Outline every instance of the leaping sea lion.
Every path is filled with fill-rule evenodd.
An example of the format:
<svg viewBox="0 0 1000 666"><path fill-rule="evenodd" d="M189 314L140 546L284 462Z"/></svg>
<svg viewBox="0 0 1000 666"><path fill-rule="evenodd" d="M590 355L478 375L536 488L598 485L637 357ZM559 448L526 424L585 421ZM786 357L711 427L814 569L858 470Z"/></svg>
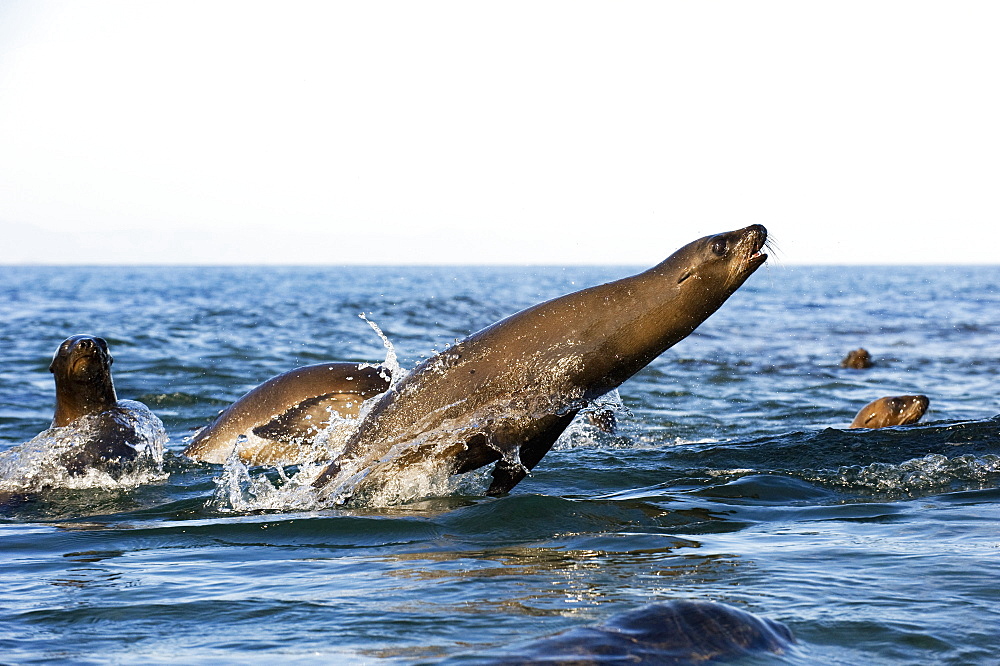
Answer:
<svg viewBox="0 0 1000 666"><path fill-rule="evenodd" d="M768 257L761 252L768 234L762 225L702 238L682 247L660 264L637 275L575 292L523 310L476 333L422 363L379 398L346 443L343 453L313 482L328 497L355 474L365 474L363 483L379 480L417 461L437 460L454 473L464 473L496 462L488 495L507 493L535 467L581 408L621 384L691 332L721 306Z"/></svg>
<svg viewBox="0 0 1000 666"><path fill-rule="evenodd" d="M917 422L925 413L929 405L929 397L923 395L885 396L868 404L859 411L848 428L879 428L911 424Z"/></svg>
<svg viewBox="0 0 1000 666"><path fill-rule="evenodd" d="M366 364L336 362L304 366L273 377L248 392L224 411L210 424L196 434L184 452L186 456L203 462L224 463L235 447L240 459L247 464L263 464L304 462L303 457L310 454L309 448L302 443L326 426L331 419L331 411L344 418L356 417L364 400L386 390L389 385L389 372L383 368Z"/></svg>

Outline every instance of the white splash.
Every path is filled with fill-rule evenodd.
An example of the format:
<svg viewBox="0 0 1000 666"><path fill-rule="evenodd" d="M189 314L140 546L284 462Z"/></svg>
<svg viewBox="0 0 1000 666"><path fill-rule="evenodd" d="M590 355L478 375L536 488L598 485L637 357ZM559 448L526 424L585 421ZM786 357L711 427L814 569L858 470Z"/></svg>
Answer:
<svg viewBox="0 0 1000 666"><path fill-rule="evenodd" d="M326 469L327 464L307 464L299 466L297 471L290 474L282 466L251 471L234 453L224 464L222 475L215 479L216 490L207 507L223 513L247 513L271 511L310 511L344 506L349 500L351 506L368 508L393 506L428 497L451 495L462 492L481 494L488 483L481 474L473 473L452 477L449 468L434 460L418 461L393 470L391 474L379 474L378 464L361 469L347 465L338 476L338 483L317 488L312 484ZM374 471L378 483L364 483ZM383 462L391 467L394 462L390 453Z"/></svg>
<svg viewBox="0 0 1000 666"><path fill-rule="evenodd" d="M386 357L382 364L362 364L362 367L370 367L380 369L384 371L381 375L383 378L390 382L390 390L402 379L403 373L398 361L394 346L378 325L372 321L362 312L358 316L368 324L376 333L380 338L386 350Z"/></svg>
<svg viewBox="0 0 1000 666"><path fill-rule="evenodd" d="M452 475L451 457L444 452L456 446L453 428L446 428L423 435L420 440L399 443L375 462L358 460L346 462L337 477L337 483L314 487L313 483L324 472L331 457L322 462L301 463L293 473L285 467L266 467L249 469L234 451L224 464L221 476L215 479L216 490L207 507L225 513L245 513L265 511L307 511L342 506L349 502L352 507L387 507L430 497L452 495L459 493L482 494L489 484L488 474L492 467L488 466L479 471L457 476ZM329 444L331 450L341 450L352 429L344 428L337 432L325 432L336 444Z"/></svg>
<svg viewBox="0 0 1000 666"><path fill-rule="evenodd" d="M632 445L630 440L622 441L614 436L622 433L622 423L633 414L623 402L617 389L612 390L593 400L583 408L555 443L554 450L597 447L604 448L623 448Z"/></svg>
<svg viewBox="0 0 1000 666"><path fill-rule="evenodd" d="M273 483L263 472L252 474L235 452L224 463L222 475L214 480L216 487L215 495L208 503L209 507L224 513L244 513L274 510L307 510L316 508L316 492L309 485L301 482L302 473L289 477L281 466L272 468L279 478ZM320 471L323 466L315 466Z"/></svg>
<svg viewBox="0 0 1000 666"><path fill-rule="evenodd" d="M843 467L835 472L817 474L816 479L844 487L857 488L878 492L919 492L949 486L953 484L977 484L988 483L991 477L1000 473L1000 456L989 454L981 456L965 455L952 458L939 454L929 454L923 457L908 460L898 464L876 463L861 467Z"/></svg>
<svg viewBox="0 0 1000 666"><path fill-rule="evenodd" d="M122 400L116 409L100 414L83 417L66 426L49 428L27 442L0 453L0 492L13 493L39 493L51 488L90 489L130 489L146 484L164 481L169 475L163 471L164 448L168 438L162 422L142 403ZM110 419L134 436L127 445L136 451L135 459L94 464L83 469L69 470L66 462L79 454L83 447L100 441L102 428L107 425Z"/></svg>

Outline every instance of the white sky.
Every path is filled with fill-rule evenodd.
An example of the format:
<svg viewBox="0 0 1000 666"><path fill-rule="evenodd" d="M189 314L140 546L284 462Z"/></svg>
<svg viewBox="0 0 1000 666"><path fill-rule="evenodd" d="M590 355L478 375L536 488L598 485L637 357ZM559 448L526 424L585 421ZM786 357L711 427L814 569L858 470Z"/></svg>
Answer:
<svg viewBox="0 0 1000 666"><path fill-rule="evenodd" d="M1000 239L1000 3L991 1L585 2L152 2L0 0L0 263L583 263L652 265L689 240L758 222L769 227L783 263L998 263Z"/></svg>

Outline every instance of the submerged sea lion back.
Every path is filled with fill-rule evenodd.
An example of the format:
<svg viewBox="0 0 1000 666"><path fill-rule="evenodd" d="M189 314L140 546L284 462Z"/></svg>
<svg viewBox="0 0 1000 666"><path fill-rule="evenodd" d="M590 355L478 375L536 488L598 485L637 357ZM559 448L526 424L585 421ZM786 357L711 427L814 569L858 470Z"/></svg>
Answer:
<svg viewBox="0 0 1000 666"><path fill-rule="evenodd" d="M675 600L667 603L657 603L612 617L605 624L575 629L530 643L520 649L514 648L507 656L485 663L506 665L542 663L583 664L615 663L642 664L698 664L710 661L766 653L782 654L793 644L794 639L790 630L783 624L719 603L704 601Z"/></svg>

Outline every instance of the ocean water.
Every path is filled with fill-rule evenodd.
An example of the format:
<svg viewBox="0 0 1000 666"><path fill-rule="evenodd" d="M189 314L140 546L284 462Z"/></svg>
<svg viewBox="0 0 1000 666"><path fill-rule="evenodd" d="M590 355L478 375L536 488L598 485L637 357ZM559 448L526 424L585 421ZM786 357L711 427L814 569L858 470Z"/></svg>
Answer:
<svg viewBox="0 0 1000 666"><path fill-rule="evenodd" d="M287 489L297 470L197 464L181 456L186 439L252 386L296 366L332 360L380 362L390 352L361 315L381 328L404 370L469 333L538 301L637 272L629 267L264 268L0 267L0 449L8 452L48 428L55 390L47 365L63 338L89 332L109 341L118 396L146 403L163 422L169 437L161 470L111 483L52 488L0 512L0 663L369 663L374 664L475 663L514 652L527 641L602 622L657 601L715 601L782 623L797 639L782 655L759 654L738 663L837 664L996 664L1000 647L1000 418L1000 267L805 267L772 265L763 267L706 323L620 388L619 430L611 435L576 422L530 476L505 497L487 498L477 477L384 505L306 508ZM915 426L872 431L846 430L857 409L876 397L913 393L930 396L930 412ZM841 369L839 359L859 345L870 350L877 365L866 371Z"/></svg>

